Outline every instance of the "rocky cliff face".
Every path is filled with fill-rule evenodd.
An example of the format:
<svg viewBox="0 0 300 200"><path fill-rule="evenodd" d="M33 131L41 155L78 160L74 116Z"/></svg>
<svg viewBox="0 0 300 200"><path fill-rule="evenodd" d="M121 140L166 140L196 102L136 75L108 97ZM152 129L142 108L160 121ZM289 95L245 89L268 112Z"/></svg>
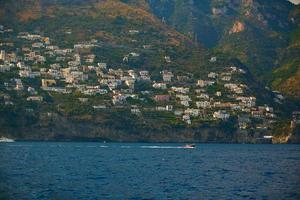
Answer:
<svg viewBox="0 0 300 200"><path fill-rule="evenodd" d="M221 128L204 126L195 128L167 128L159 130L143 128L137 130L135 127L125 128L117 128L116 124L110 124L108 127L102 124L98 124L94 121L88 121L84 122L74 121L57 115L55 118L48 119L43 117L30 126L26 125L27 118L18 118L17 122L19 125L18 129L3 129L0 131L0 135L20 140L57 141L80 140L97 141L95 140L104 141L127 142L191 142L214 143L257 143L256 138L261 136L249 132L227 131ZM5 128L2 123L0 119L0 125Z"/></svg>

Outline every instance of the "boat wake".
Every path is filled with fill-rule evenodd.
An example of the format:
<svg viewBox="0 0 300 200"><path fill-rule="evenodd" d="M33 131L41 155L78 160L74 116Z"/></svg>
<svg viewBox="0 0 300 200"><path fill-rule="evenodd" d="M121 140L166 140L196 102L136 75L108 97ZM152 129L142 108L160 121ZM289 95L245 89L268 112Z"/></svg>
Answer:
<svg viewBox="0 0 300 200"><path fill-rule="evenodd" d="M181 146L159 146L155 145L157 146L121 146L121 148L135 148L150 149L185 149L189 147Z"/></svg>
<svg viewBox="0 0 300 200"><path fill-rule="evenodd" d="M77 148L116 148L129 149L133 148L132 149L140 148L138 149L187 149L196 148L193 146L187 146L189 145L181 146L171 146L153 145L144 145L140 146L136 145L126 145L122 146L108 145L78 145L74 147ZM30 144L11 144L8 146L15 147L31 147L34 145ZM60 147L64 147L60 144L58 145L51 145L49 146L55 148Z"/></svg>
<svg viewBox="0 0 300 200"><path fill-rule="evenodd" d="M148 149L146 148L151 149L186 149L189 147L183 146L140 146L140 148L145 148Z"/></svg>

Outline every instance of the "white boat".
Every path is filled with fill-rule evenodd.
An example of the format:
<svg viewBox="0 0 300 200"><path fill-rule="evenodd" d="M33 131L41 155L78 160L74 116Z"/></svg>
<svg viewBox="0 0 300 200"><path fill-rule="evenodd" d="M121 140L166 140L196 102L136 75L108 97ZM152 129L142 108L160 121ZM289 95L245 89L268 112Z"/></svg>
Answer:
<svg viewBox="0 0 300 200"><path fill-rule="evenodd" d="M196 145L194 144L187 144L183 147L185 148L192 149L196 148Z"/></svg>
<svg viewBox="0 0 300 200"><path fill-rule="evenodd" d="M14 142L14 140L9 138L3 137L1 137L0 140L0 142Z"/></svg>

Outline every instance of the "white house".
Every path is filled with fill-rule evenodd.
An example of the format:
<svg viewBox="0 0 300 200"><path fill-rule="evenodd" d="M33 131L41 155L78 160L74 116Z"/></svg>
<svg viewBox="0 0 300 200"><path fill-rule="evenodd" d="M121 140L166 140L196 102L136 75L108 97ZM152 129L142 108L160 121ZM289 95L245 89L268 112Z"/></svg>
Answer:
<svg viewBox="0 0 300 200"><path fill-rule="evenodd" d="M168 71L163 71L161 72L163 80L163 81L167 82L171 82L173 77L174 77L173 73Z"/></svg>
<svg viewBox="0 0 300 200"><path fill-rule="evenodd" d="M153 86L153 88L158 89L167 89L167 85L164 83L155 83L151 86Z"/></svg>
<svg viewBox="0 0 300 200"><path fill-rule="evenodd" d="M213 113L213 117L217 119L226 120L230 117L230 114L225 111L221 110Z"/></svg>
<svg viewBox="0 0 300 200"><path fill-rule="evenodd" d="M204 109L212 107L211 106L211 105L209 101L197 101L196 104L197 108L204 108Z"/></svg>

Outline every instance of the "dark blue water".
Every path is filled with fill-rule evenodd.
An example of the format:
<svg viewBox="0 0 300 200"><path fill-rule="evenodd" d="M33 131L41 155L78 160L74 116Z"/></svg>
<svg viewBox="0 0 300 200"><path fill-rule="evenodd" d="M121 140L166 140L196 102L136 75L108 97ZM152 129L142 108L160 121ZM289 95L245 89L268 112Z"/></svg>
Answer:
<svg viewBox="0 0 300 200"><path fill-rule="evenodd" d="M31 142L18 143L0 143L0 199L137 199L300 199L300 145L198 145L196 149L187 149L177 148L182 144L112 144L90 143L47 143Z"/></svg>

